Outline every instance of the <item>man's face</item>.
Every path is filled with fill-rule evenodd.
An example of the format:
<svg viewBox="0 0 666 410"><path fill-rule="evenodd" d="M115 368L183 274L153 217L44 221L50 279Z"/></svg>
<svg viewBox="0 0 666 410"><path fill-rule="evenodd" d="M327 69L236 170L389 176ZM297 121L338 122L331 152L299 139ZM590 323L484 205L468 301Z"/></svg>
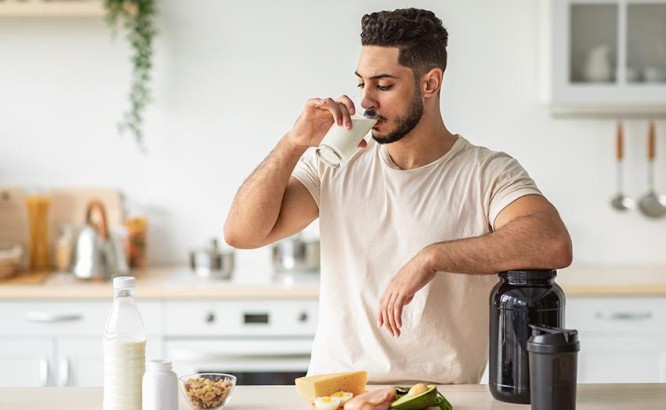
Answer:
<svg viewBox="0 0 666 410"><path fill-rule="evenodd" d="M398 61L399 49L394 47L363 46L356 73L358 78L359 93L363 97L361 104L363 108L378 111L379 119L372 132L373 139L380 143L391 143L399 140L409 133L419 122L423 113L423 103L418 89L415 83L412 70L399 64Z"/></svg>

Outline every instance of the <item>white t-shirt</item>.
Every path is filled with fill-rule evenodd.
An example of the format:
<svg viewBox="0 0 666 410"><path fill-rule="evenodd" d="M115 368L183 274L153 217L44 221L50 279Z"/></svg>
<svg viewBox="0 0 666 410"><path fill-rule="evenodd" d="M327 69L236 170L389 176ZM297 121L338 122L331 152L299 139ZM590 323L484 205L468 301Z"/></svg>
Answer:
<svg viewBox="0 0 666 410"><path fill-rule="evenodd" d="M367 148L358 150L338 169L320 163L313 150L306 152L292 173L309 191L319 207L321 259L320 305L318 325L308 374L358 370L367 370L369 383L425 382L436 383L478 383L487 363L489 300L490 290L498 280L497 275L476 275L440 272L433 281L417 292L412 302L404 307L400 338L391 337L385 328L377 328L377 316L381 297L391 278L420 250L429 244L490 233L495 218L504 207L524 195L541 194L534 182L517 161L506 154L475 146L459 136L450 151L427 166L402 171L391 160L386 147L370 140Z"/></svg>

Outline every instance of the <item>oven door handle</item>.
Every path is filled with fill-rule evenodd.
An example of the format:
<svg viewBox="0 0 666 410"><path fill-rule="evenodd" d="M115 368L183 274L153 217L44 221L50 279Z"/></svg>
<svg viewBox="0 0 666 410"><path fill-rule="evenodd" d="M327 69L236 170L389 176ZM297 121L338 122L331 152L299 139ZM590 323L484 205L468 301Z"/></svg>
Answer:
<svg viewBox="0 0 666 410"><path fill-rule="evenodd" d="M173 352L172 356L175 360L182 359L201 361L213 361L222 359L245 360L264 360L266 361L292 359L310 359L310 353L304 353L237 353L239 354L229 353L203 352L199 351L185 351L181 350L177 352Z"/></svg>

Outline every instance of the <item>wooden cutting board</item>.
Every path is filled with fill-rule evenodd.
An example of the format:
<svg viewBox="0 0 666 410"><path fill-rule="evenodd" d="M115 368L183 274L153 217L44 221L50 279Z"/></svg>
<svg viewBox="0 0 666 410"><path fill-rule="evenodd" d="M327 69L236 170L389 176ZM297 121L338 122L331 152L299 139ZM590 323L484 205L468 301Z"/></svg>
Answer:
<svg viewBox="0 0 666 410"><path fill-rule="evenodd" d="M51 199L49 210L49 243L53 245L63 224L79 225L85 223L86 212L88 203L93 199L99 199L105 207L109 226L121 225L123 220L122 198L120 191L112 188L101 188L95 187L85 188L63 187L50 190L49 195ZM27 193L21 187L0 187L0 241L19 242L28 253L30 243L28 215L26 204ZM25 257L26 265L29 258Z"/></svg>
<svg viewBox="0 0 666 410"><path fill-rule="evenodd" d="M11 276L6 278L0 279L0 283L3 285L36 285L42 283L46 277L53 273L50 271L32 271L28 272L18 272Z"/></svg>
<svg viewBox="0 0 666 410"><path fill-rule="evenodd" d="M79 225L85 223L86 212L89 202L94 199L101 201L105 208L107 219L109 226L114 226L119 225L123 222L122 199L121 194L117 189L103 188L56 188L51 191L50 228L51 235L57 235L58 231L62 224L70 224Z"/></svg>

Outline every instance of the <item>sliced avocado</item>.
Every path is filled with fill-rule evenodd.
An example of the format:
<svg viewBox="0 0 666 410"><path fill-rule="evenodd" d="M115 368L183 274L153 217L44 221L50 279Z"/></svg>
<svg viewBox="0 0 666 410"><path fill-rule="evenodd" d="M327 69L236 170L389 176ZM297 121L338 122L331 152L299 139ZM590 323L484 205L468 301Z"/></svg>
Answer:
<svg viewBox="0 0 666 410"><path fill-rule="evenodd" d="M429 407L438 405L438 392L435 385L430 385L426 391L414 396L405 395L399 398L391 404L391 408L398 410L421 410L429 408Z"/></svg>

